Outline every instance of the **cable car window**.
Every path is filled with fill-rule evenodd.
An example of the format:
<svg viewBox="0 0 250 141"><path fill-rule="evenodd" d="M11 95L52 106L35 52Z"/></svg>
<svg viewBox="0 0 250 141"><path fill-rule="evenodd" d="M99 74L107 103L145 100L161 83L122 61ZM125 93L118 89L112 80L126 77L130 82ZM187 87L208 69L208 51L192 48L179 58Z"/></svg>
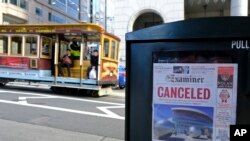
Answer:
<svg viewBox="0 0 250 141"><path fill-rule="evenodd" d="M0 54L7 54L8 52L8 37L6 36L0 36Z"/></svg>
<svg viewBox="0 0 250 141"><path fill-rule="evenodd" d="M104 39L104 50L103 57L109 57L109 40L108 39Z"/></svg>
<svg viewBox="0 0 250 141"><path fill-rule="evenodd" d="M111 52L111 58L114 59L115 59L116 47L116 42L114 41L112 41Z"/></svg>
<svg viewBox="0 0 250 141"><path fill-rule="evenodd" d="M51 58L51 54L52 44L52 38L46 37L42 37L42 47L41 52L42 58Z"/></svg>
<svg viewBox="0 0 250 141"><path fill-rule="evenodd" d="M117 43L116 46L117 50L116 48L116 60L118 60L119 55L118 57L119 51L119 43Z"/></svg>
<svg viewBox="0 0 250 141"><path fill-rule="evenodd" d="M20 36L14 36L12 37L11 38L11 55L21 55L22 53L22 37Z"/></svg>
<svg viewBox="0 0 250 141"><path fill-rule="evenodd" d="M36 56L37 54L37 37L35 36L28 36L26 37L25 38L25 56Z"/></svg>

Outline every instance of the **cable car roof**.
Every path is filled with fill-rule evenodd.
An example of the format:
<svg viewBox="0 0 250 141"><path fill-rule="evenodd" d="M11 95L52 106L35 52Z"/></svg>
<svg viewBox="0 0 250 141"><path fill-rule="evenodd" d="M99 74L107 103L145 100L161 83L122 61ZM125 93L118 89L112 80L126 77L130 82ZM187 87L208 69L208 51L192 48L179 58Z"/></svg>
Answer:
<svg viewBox="0 0 250 141"><path fill-rule="evenodd" d="M116 36L107 32L106 32L104 28L98 25L90 23L74 23L72 24L16 24L4 25L0 25L0 33L41 33L47 34L60 33L102 33L111 36L116 39L120 41L119 37Z"/></svg>

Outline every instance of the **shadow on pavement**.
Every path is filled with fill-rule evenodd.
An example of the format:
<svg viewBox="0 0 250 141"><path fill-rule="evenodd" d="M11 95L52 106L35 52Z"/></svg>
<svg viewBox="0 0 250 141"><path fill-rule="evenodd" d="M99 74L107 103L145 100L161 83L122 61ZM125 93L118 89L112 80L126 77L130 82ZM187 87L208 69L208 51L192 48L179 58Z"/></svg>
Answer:
<svg viewBox="0 0 250 141"><path fill-rule="evenodd" d="M64 96L79 97L86 97L91 98L89 97L97 98L95 97L94 97L90 94L94 91L86 90L79 90L71 88L63 88L55 89L47 87L32 86L32 87L29 85L6 85L4 86L0 86L0 89L5 90L14 90L24 92L28 92L33 93L31 92L38 93L36 92L41 93L52 95ZM113 96L121 96L125 95L125 89L113 88L113 94L110 94ZM111 96L109 95L105 95L107 96L103 96L101 97L106 97Z"/></svg>

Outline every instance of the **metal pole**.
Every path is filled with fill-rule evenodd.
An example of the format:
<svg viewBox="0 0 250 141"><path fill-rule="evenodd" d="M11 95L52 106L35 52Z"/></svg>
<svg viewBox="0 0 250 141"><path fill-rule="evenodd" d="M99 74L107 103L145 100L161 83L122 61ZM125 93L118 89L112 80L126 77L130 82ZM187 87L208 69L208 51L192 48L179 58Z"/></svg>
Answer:
<svg viewBox="0 0 250 141"><path fill-rule="evenodd" d="M207 13L206 9L207 11L207 5L205 5L207 4L203 5L204 11L204 17L206 17L206 11Z"/></svg>
<svg viewBox="0 0 250 141"><path fill-rule="evenodd" d="M93 0L90 0L90 23L93 23Z"/></svg>
<svg viewBox="0 0 250 141"><path fill-rule="evenodd" d="M79 13L78 17L81 22L82 20L82 1L79 1L78 9L77 10Z"/></svg>
<svg viewBox="0 0 250 141"><path fill-rule="evenodd" d="M83 72L83 57L84 53L83 55L84 49L84 43L85 41L82 34L81 38L80 51L80 86L82 86Z"/></svg>
<svg viewBox="0 0 250 141"><path fill-rule="evenodd" d="M105 18L104 16L105 24L105 30L107 30L107 0L105 0Z"/></svg>
<svg viewBox="0 0 250 141"><path fill-rule="evenodd" d="M58 53L59 49L59 37L57 33L56 35L55 50L54 55L54 59L55 73L55 82L53 83L57 84L58 70L58 57L59 51Z"/></svg>

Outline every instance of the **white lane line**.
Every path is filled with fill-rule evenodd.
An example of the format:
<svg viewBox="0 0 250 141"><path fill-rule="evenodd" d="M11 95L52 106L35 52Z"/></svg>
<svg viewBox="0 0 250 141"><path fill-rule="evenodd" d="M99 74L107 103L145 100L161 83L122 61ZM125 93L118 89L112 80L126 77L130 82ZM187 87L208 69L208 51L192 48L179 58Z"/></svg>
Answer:
<svg viewBox="0 0 250 141"><path fill-rule="evenodd" d="M17 99L21 100L34 99L41 99L54 98L58 98L54 96L49 96L43 95L45 96L39 96L25 97L20 97Z"/></svg>
<svg viewBox="0 0 250 141"><path fill-rule="evenodd" d="M57 98L53 96L34 96L32 97L18 97L19 104L20 103L27 103L27 99L44 99L53 98Z"/></svg>
<svg viewBox="0 0 250 141"><path fill-rule="evenodd" d="M55 107L43 105L30 104L25 102L17 102L5 100L0 100L0 103L4 103L18 105L30 107L32 107L46 109L58 111L68 112L71 113L75 113L85 115L95 116L100 117L111 118L116 119L125 120L125 118L121 116L119 116L115 114L110 114L112 113L106 114L108 113L104 114L96 113L83 111L71 109L65 108Z"/></svg>
<svg viewBox="0 0 250 141"><path fill-rule="evenodd" d="M123 108L125 108L125 106L101 106L103 107L98 107L96 108L102 111L108 115L111 115L115 117L119 117L120 116L115 113L107 109Z"/></svg>
<svg viewBox="0 0 250 141"><path fill-rule="evenodd" d="M110 102L101 101L93 100L75 98L60 96L52 96L53 98L57 98L69 100L79 101L88 102L102 104L116 105L119 106L125 106L125 104ZM33 94L35 93L22 92L12 91L0 90L0 93L4 93L5 92L14 94L27 95L38 96L42 96L42 97L46 96L50 97L50 96L45 94L39 93Z"/></svg>

